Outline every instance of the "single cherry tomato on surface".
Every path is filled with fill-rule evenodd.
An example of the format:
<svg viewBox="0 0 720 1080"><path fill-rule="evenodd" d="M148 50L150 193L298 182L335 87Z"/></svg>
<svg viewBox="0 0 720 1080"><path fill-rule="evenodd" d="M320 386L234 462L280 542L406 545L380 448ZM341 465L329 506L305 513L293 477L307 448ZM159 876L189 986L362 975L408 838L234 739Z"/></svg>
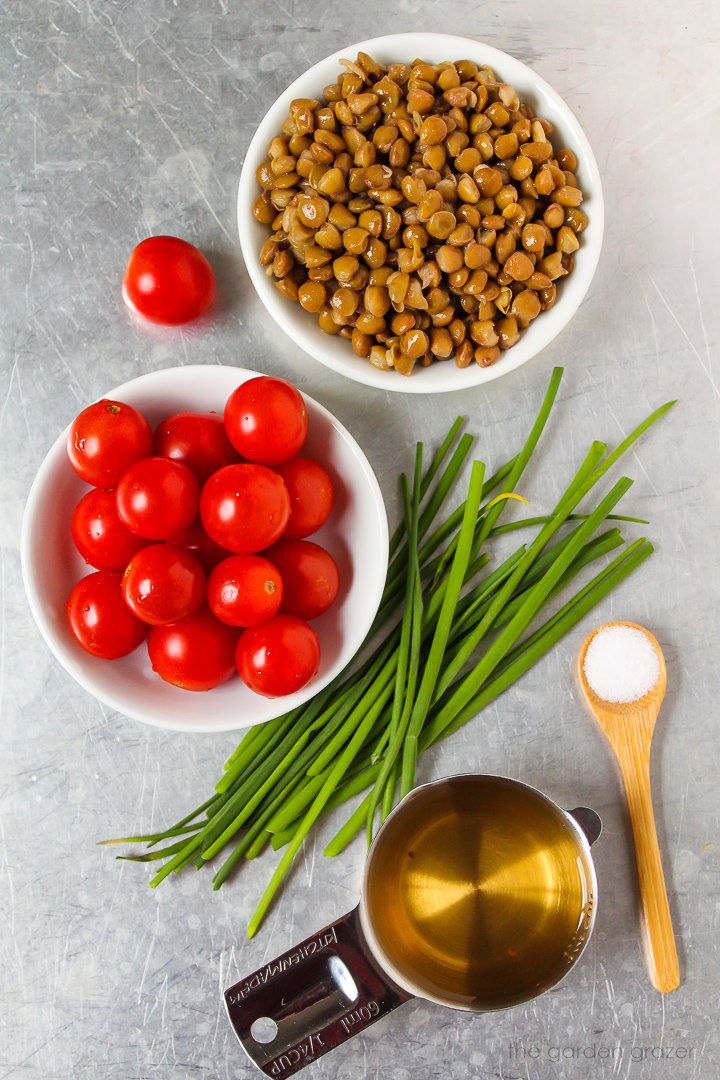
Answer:
<svg viewBox="0 0 720 1080"><path fill-rule="evenodd" d="M75 507L71 522L71 533L76 547L87 563L100 570L124 570L131 558L145 545L146 541L130 532L117 515L115 492L98 489L93 489L85 494Z"/></svg>
<svg viewBox="0 0 720 1080"><path fill-rule="evenodd" d="M71 466L80 478L94 486L109 489L115 488L122 475L134 463L152 453L152 433L149 425L140 412L127 404L107 399L103 399L83 410L73 421L68 435L67 450Z"/></svg>
<svg viewBox="0 0 720 1080"><path fill-rule="evenodd" d="M129 610L123 599L121 589L122 575L119 571L101 570L82 579L74 586L67 602L67 616L71 631L77 641L88 653L103 659L115 659L131 653L147 637L148 627Z"/></svg>
<svg viewBox="0 0 720 1080"><path fill-rule="evenodd" d="M273 377L259 376L245 382L232 393L226 404L224 415L225 426L231 442L241 455L249 461L270 466L281 464L296 456L302 448L307 435L308 419L302 395L287 381Z"/></svg>
<svg viewBox="0 0 720 1080"><path fill-rule="evenodd" d="M200 413L184 412L168 417L159 424L154 434L154 454L182 462L193 471L201 485L219 468L240 461L240 456L229 441L222 417L215 413Z"/></svg>
<svg viewBox="0 0 720 1080"><path fill-rule="evenodd" d="M122 290L124 301L134 312L153 322L171 325L183 324L196 318L205 312L214 300L216 289L214 273L207 259L195 246L180 238L169 236L154 236L146 239L136 246L131 254L123 279Z"/></svg>
<svg viewBox="0 0 720 1080"><path fill-rule="evenodd" d="M229 551L218 544L209 536L203 527L199 517L188 528L169 537L166 542L190 551L200 563L206 574L216 565L230 555Z"/></svg>
<svg viewBox="0 0 720 1080"><path fill-rule="evenodd" d="M244 630L238 642L236 658L238 673L250 689L266 697L284 696L298 691L310 681L317 672L320 661L320 649L319 640L314 630L304 621L291 615L279 614L269 622Z"/></svg>
<svg viewBox="0 0 720 1080"><path fill-rule="evenodd" d="M283 581L283 597L280 611L308 620L317 618L330 608L339 590L339 576L337 566L331 555L322 547L312 542L303 540L289 541L283 540L267 552L267 556L279 570Z"/></svg>
<svg viewBox="0 0 720 1080"><path fill-rule="evenodd" d="M148 652L153 670L164 680L181 688L194 691L209 690L224 683L235 674L235 654L238 637L238 631L216 619L207 607L203 606L194 615L169 626L156 626L151 629L148 639Z"/></svg>
<svg viewBox="0 0 720 1080"><path fill-rule="evenodd" d="M188 527L196 519L199 503L199 485L196 477L187 466L164 457L147 457L131 466L120 480L116 492L116 503L119 517L131 532L152 540L163 540Z"/></svg>
<svg viewBox="0 0 720 1080"><path fill-rule="evenodd" d="M290 517L283 535L284 539L292 540L301 539L317 531L329 517L334 502L334 493L331 479L325 469L313 459L302 457L297 457L286 463L276 466L275 470L282 476L289 493L291 508Z"/></svg>
<svg viewBox="0 0 720 1080"><path fill-rule="evenodd" d="M205 531L219 544L235 554L246 554L261 551L275 542L282 534L290 515L290 499L282 478L268 467L252 464L238 464L224 467L213 474L203 487L200 502L200 514Z"/></svg>
<svg viewBox="0 0 720 1080"><path fill-rule="evenodd" d="M253 626L270 620L279 610L283 593L282 579L276 567L265 558L252 554L233 556L216 565L209 575L207 586L207 601L210 608L217 617L230 625L241 627Z"/></svg>
<svg viewBox="0 0 720 1080"><path fill-rule="evenodd" d="M171 624L194 614L200 607L205 597L205 575L199 561L187 550L165 543L145 547L133 557L123 573L122 586L123 598L133 614L144 622L154 626Z"/></svg>

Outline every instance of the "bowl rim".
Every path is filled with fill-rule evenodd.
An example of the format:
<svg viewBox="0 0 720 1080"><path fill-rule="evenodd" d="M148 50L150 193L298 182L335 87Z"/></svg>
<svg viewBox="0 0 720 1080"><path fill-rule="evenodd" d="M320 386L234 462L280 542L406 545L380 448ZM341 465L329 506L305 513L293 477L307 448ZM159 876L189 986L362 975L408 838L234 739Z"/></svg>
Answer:
<svg viewBox="0 0 720 1080"><path fill-rule="evenodd" d="M600 171L587 136L571 108L550 84L520 59L479 40L458 35L408 32L375 37L342 47L305 70L277 97L258 125L246 151L239 180L237 200L238 229L244 263L258 296L275 323L306 353L335 372L367 386L394 392L421 394L461 391L491 382L520 368L553 342L571 320L585 298L597 268L604 236L604 201ZM526 331L518 344L503 354L500 362L485 369L473 363L465 370L436 363L405 378L394 372L381 372L348 351L338 356L333 337L327 338L315 327L301 325L296 308L270 287L259 261L254 235L256 225L251 208L256 196L255 161L265 151L271 130L276 134L292 98L309 94L308 82L322 69L358 52L385 52L394 45L418 56L423 47L468 50L466 56L501 70L505 64L515 68L535 90L547 96L574 142L584 172L583 189L592 200L592 212L580 258L554 306L554 319L537 321Z"/></svg>
<svg viewBox="0 0 720 1080"><path fill-rule="evenodd" d="M21 573L26 596L34 621L50 651L61 666L83 689L103 704L127 717L158 728L184 733L215 734L226 731L242 731L257 723L263 723L308 702L337 677L357 653L376 616L381 601L389 558L389 527L384 499L375 473L359 443L342 423L320 402L301 390L304 401L346 440L368 485L377 514L379 532L373 552L373 561L383 569L377 574L373 596L364 607L365 617L351 657L340 656L323 676L315 678L293 695L265 700L275 702L278 708L262 720L252 718L243 724L242 710L238 710L238 722L212 724L198 722L173 723L168 719L127 705L122 696L97 684L86 673L82 662L88 655L67 647L56 634L52 619L45 609L42 595L34 579L31 544L41 517L40 503L46 489L49 475L64 452L71 423L66 426L49 447L34 477L27 495L23 512L20 541ZM189 364L146 372L111 389L96 399L119 398L130 389L173 375L185 378L216 372L232 373L249 378L265 373L247 368L221 364ZM194 694L199 701L207 701L206 694ZM89 574L95 569L88 566Z"/></svg>

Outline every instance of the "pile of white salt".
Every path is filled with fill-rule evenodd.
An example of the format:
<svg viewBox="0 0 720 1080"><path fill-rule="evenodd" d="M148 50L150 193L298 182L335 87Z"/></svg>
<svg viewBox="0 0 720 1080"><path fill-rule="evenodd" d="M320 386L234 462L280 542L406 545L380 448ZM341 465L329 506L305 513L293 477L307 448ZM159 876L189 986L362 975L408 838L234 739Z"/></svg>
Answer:
<svg viewBox="0 0 720 1080"><path fill-rule="evenodd" d="M601 629L593 637L586 653L583 667L589 685L598 697L606 701L616 703L629 703L644 697L656 684L660 674L660 664L656 650L648 637L637 628L615 624Z"/></svg>

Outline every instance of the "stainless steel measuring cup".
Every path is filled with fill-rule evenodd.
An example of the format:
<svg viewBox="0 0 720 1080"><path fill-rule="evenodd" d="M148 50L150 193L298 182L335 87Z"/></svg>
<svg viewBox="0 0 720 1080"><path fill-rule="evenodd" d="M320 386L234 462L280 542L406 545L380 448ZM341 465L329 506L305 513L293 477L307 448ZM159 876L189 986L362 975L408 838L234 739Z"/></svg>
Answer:
<svg viewBox="0 0 720 1080"><path fill-rule="evenodd" d="M567 812L535 788L501 776L462 774L417 787L401 801L379 829L368 854L359 906L224 991L229 1019L248 1058L269 1077L288 1077L415 996L449 1007L472 1011L489 1011L529 1000L558 983L576 962L586 946L596 919L597 883L590 848L601 832L600 818L585 806ZM472 815L482 807L483 819Z"/></svg>

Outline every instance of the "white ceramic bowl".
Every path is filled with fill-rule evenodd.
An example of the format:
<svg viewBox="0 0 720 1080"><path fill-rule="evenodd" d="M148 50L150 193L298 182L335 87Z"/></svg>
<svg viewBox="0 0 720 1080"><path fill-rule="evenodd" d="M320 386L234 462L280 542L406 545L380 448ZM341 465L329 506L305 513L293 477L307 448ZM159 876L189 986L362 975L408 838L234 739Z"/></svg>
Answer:
<svg viewBox="0 0 720 1080"><path fill-rule="evenodd" d="M260 298L277 324L306 352L335 371L357 381L386 390L415 393L459 391L496 379L519 368L547 346L564 328L584 298L594 274L601 249L604 223L603 194L598 166L586 136L570 108L546 82L518 59L474 39L433 33L408 33L380 37L347 46L313 66L292 83L270 108L256 130L244 160L238 192L238 226L245 264ZM483 369L475 364L461 371L452 362L436 362L405 377L393 372L382 372L354 354L348 341L323 334L314 317L280 294L259 264L258 253L270 230L254 220L251 208L260 190L255 175L257 167L267 158L267 147L287 116L290 102L296 97L319 97L324 87L337 79L341 58L355 59L358 51L365 51L381 63L409 62L420 56L431 63L461 59L491 66L502 80L512 84L538 115L551 121L557 131L555 145L573 148L578 158L577 178L585 196L583 207L589 215L589 225L583 233L573 272L559 284L557 303L523 331L520 341L491 367Z"/></svg>
<svg viewBox="0 0 720 1080"><path fill-rule="evenodd" d="M207 693L192 693L169 685L152 672L145 645L123 659L103 661L84 652L71 635L66 621L66 600L75 582L92 570L75 550L70 529L72 512L79 498L89 489L70 468L66 451L67 428L51 447L32 485L24 514L21 545L23 579L32 612L43 637L61 664L79 684L108 706L138 720L173 730L212 732L240 729L268 720L307 701L340 672L357 651L379 607L388 561L388 525L381 491L365 455L348 431L322 406L304 394L310 427L304 451L321 461L331 474L335 491L334 509L326 525L312 537L329 550L340 568L340 592L330 611L312 623L320 638L322 657L318 674L303 690L284 698L268 699L251 692L238 677ZM109 391L105 396L130 403L142 411L153 427L169 414L184 410L222 412L227 398L236 387L257 373L244 369L220 366L188 366L152 372Z"/></svg>

